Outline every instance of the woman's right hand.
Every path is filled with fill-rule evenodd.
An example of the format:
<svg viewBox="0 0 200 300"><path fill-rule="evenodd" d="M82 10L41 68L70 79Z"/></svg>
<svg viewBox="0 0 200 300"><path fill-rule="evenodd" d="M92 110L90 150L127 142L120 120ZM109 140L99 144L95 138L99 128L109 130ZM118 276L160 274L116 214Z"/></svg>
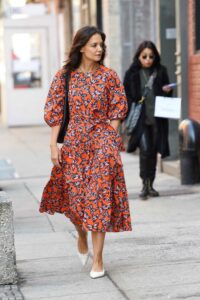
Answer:
<svg viewBox="0 0 200 300"><path fill-rule="evenodd" d="M51 160L54 166L59 167L60 169L61 165L60 163L62 162L61 154L61 150L58 147L57 145L52 145L50 146L51 150Z"/></svg>
<svg viewBox="0 0 200 300"><path fill-rule="evenodd" d="M166 85L162 87L162 90L167 93L171 92L172 91L172 87L168 86L170 85Z"/></svg>

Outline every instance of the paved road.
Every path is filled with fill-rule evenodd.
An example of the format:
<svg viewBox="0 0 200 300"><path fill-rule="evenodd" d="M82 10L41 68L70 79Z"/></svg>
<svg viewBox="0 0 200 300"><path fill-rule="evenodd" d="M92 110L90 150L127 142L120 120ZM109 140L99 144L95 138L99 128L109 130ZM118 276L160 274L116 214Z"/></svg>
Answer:
<svg viewBox="0 0 200 300"><path fill-rule="evenodd" d="M133 227L133 231L124 233L109 233L106 237L104 257L107 276L101 279L93 280L88 277L91 266L91 259L85 269L81 267L76 251L76 233L71 223L63 215L48 216L37 212L43 186L48 179L51 167L48 144L49 130L46 126L9 129L1 128L0 133L1 146L0 153L0 158L11 158L20 178L7 181L1 181L0 184L13 201L15 234L15 242L20 291L24 299L63 300L112 300L118 300L128 299L133 300L200 299L200 186L181 186L179 180L159 172L154 186L160 191L161 197L144 201L139 200L137 196L141 184L138 175L138 157L134 155L122 154L129 195ZM3 290L8 287L0 287L0 299L22 299L13 297L3 298ZM17 287L9 287L18 292Z"/></svg>

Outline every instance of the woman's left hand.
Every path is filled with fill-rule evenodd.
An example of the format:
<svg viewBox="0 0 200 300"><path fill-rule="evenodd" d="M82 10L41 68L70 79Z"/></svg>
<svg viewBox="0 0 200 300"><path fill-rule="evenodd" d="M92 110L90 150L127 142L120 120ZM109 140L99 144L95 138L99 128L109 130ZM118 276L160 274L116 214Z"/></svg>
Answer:
<svg viewBox="0 0 200 300"><path fill-rule="evenodd" d="M172 88L170 86L166 85L162 87L162 90L166 93L167 93L171 92Z"/></svg>

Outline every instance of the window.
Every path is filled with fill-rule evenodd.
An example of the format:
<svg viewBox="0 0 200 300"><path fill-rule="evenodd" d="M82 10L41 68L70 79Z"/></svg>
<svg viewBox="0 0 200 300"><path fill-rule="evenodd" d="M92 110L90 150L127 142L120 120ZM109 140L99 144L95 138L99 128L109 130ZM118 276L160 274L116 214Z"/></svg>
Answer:
<svg viewBox="0 0 200 300"><path fill-rule="evenodd" d="M14 81L14 88L40 88L42 79L41 70L41 37L39 33L15 33L12 37L12 49L11 53L12 69L13 83Z"/></svg>

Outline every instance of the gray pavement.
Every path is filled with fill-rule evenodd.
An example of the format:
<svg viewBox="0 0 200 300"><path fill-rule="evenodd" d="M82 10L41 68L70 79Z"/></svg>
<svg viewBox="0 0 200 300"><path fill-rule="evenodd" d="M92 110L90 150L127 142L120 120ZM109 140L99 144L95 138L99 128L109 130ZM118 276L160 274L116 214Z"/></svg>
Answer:
<svg viewBox="0 0 200 300"><path fill-rule="evenodd" d="M0 180L0 186L6 191L13 202L17 267L19 278L19 286L0 286L0 299L19 299L68 300L98 300L103 298L107 300L118 300L128 299L133 300L200 299L200 185L188 186L181 186L178 179L159 172L154 186L160 191L161 196L147 201L140 201L137 196L141 184L138 174L138 159L137 155L122 153L123 161L129 196L133 227L133 231L124 233L108 233L106 237L104 257L107 276L97 280L90 279L89 274L91 266L91 258L85 268L81 267L76 251L76 233L72 224L62 215L49 216L38 212L39 203L43 186L48 180L51 168L49 148L49 136L50 130L46 126L8 129L2 127L0 131L1 148L0 153L0 159L10 159L15 167L19 177L12 180ZM91 239L89 235L90 250L91 248ZM8 291L13 293L9 298ZM16 291L15 296L12 290Z"/></svg>

